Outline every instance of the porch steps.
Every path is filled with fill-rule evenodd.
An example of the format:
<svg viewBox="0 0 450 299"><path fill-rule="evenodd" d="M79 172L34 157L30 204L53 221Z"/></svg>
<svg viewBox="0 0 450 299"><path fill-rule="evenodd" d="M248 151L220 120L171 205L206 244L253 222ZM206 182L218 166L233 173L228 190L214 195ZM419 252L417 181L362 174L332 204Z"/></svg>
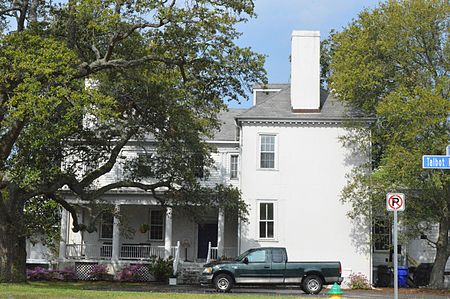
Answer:
<svg viewBox="0 0 450 299"><path fill-rule="evenodd" d="M184 262L179 265L179 273L177 281L178 284L191 285L198 285L200 282L200 278L203 270L203 266L205 263Z"/></svg>

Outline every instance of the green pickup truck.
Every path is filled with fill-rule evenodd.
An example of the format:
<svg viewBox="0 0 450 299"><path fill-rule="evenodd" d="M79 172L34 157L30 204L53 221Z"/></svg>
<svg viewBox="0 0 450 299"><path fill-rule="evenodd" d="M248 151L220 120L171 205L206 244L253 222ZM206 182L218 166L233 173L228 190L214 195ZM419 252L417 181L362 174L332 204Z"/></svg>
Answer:
<svg viewBox="0 0 450 299"><path fill-rule="evenodd" d="M338 283L342 282L340 262L288 262L287 253L285 248L268 247L251 249L243 253L234 260L228 261L217 261L205 264L200 281L202 285L212 285L220 292L229 292L235 284L268 284L291 285L299 285L303 291L309 294L316 294L320 292L324 285Z"/></svg>

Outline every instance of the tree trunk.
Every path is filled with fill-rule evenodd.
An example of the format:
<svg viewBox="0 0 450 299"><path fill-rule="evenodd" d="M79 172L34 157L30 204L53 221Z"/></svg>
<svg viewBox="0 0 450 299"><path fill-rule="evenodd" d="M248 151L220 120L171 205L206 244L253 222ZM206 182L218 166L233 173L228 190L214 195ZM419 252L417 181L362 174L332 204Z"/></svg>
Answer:
<svg viewBox="0 0 450 299"><path fill-rule="evenodd" d="M8 215L8 217L0 217L0 282L21 282L26 281L26 239L21 225L23 217L23 213L24 205L16 200L10 198L2 208L7 208L7 211L3 211L2 215Z"/></svg>
<svg viewBox="0 0 450 299"><path fill-rule="evenodd" d="M439 225L439 232L438 239L436 247L436 254L433 268L431 273L429 286L433 288L444 288L444 273L446 264L449 256L448 251L448 232L449 226L448 219L442 219Z"/></svg>

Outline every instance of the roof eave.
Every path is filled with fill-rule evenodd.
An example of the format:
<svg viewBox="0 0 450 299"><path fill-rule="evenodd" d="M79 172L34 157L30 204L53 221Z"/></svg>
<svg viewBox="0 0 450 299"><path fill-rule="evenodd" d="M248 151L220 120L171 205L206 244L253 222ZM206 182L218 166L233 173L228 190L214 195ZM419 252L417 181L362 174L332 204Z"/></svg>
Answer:
<svg viewBox="0 0 450 299"><path fill-rule="evenodd" d="M293 117L289 118L283 117L285 118L263 117L236 117L236 123L239 124L245 122L251 122L258 123L256 122L265 123L345 123L349 122L366 123L373 123L375 120L375 118L369 117L329 117L325 118L323 117L299 118Z"/></svg>

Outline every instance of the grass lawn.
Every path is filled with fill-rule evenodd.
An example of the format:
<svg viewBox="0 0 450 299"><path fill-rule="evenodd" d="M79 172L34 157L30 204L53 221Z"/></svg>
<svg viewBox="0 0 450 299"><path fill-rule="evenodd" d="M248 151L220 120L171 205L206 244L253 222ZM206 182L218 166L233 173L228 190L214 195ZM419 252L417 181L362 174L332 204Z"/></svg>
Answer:
<svg viewBox="0 0 450 299"><path fill-rule="evenodd" d="M103 282L78 282L74 283L52 282L31 282L20 284L0 284L0 298L15 299L51 299L56 298L60 299L96 298L106 298L110 299L117 298L125 299L129 298L146 299L166 298L183 299L231 298L236 299L268 298L267 296L257 295L253 295L235 294L230 297L228 294L216 294L218 293L204 294L178 293L157 292L157 288L149 288L148 284L111 283ZM287 298L292 299L292 296L277 296L278 299ZM295 298L308 298L306 297L299 297L295 296Z"/></svg>

